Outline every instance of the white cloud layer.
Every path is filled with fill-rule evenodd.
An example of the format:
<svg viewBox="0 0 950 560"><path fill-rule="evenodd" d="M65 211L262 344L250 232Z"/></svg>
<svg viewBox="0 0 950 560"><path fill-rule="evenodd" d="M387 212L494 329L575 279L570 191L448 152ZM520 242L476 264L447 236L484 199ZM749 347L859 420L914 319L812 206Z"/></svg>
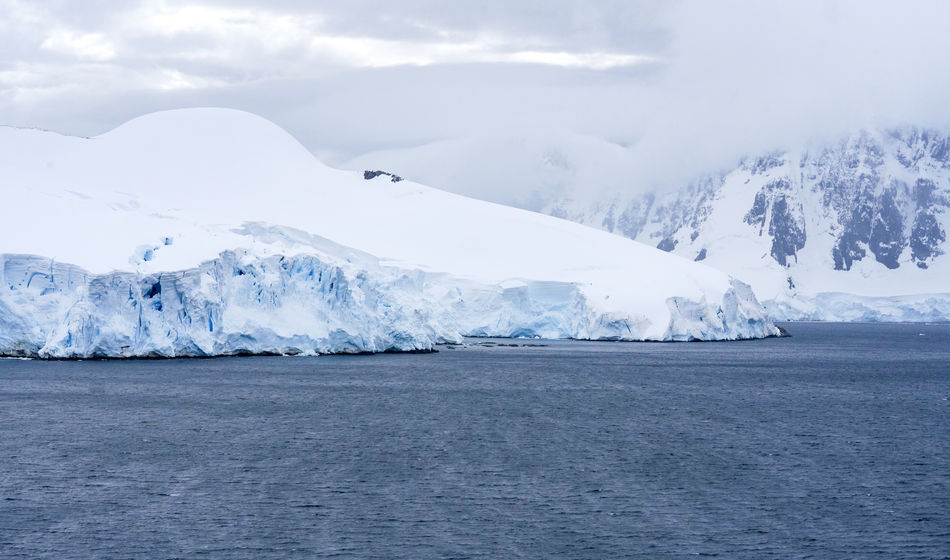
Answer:
<svg viewBox="0 0 950 560"><path fill-rule="evenodd" d="M64 29L56 29L51 31L41 45L42 49L73 57L79 60L107 61L115 57L116 51L115 46L104 36L100 33L82 33Z"/></svg>
<svg viewBox="0 0 950 560"><path fill-rule="evenodd" d="M628 147L632 183L677 180L730 162L744 153L786 146L861 126L886 126L906 122L937 126L950 123L950 3L924 0L907 3L847 0L821 2L560 0L455 1L415 0L271 0L130 0L0 0L0 123L45 127L82 135L97 134L143 112L184 106L215 105L243 108L266 116L292 132L315 152L348 157L376 149L405 147L445 138L536 134L565 130L602 137Z"/></svg>

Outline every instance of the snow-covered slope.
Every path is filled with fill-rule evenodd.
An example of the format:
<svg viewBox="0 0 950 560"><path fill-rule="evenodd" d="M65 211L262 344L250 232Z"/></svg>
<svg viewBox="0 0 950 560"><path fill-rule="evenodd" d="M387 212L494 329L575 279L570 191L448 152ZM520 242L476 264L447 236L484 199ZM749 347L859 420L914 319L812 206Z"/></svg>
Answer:
<svg viewBox="0 0 950 560"><path fill-rule="evenodd" d="M462 335L523 336L668 340L749 338L778 333L746 286L706 266L567 221L459 196L383 175L364 181L363 174L330 169L316 160L290 136L271 123L247 113L218 109L197 109L148 114L97 138L83 139L34 130L0 128L0 164L4 202L0 214L0 354L58 356L208 355L247 352L293 353L424 349Z"/></svg>
<svg viewBox="0 0 950 560"><path fill-rule="evenodd" d="M946 133L908 127L899 130L858 132L839 141L791 152L775 152L748 159L732 169L683 184L672 183L645 193L631 182L644 173L627 173L635 151L591 138L559 134L524 142L512 142L498 159L483 143L475 140L444 141L412 149L368 154L345 164L365 168L381 165L410 177L427 177L441 187L507 200L506 192L523 193L518 205L606 230L716 267L750 283L773 317L780 319L950 321L950 258L947 254L947 232L950 227L950 141ZM483 167L493 169L494 188L478 191ZM471 169L469 177L457 175L463 169ZM517 166L508 162L521 157Z"/></svg>
<svg viewBox="0 0 950 560"><path fill-rule="evenodd" d="M611 193L628 190L632 167L629 151L622 146L594 136L557 131L537 132L531 133L459 138L439 141L409 148L371 152L341 163L341 167L352 170L391 169L401 175L426 184L448 189L452 192L531 210L541 210L550 200L580 192Z"/></svg>

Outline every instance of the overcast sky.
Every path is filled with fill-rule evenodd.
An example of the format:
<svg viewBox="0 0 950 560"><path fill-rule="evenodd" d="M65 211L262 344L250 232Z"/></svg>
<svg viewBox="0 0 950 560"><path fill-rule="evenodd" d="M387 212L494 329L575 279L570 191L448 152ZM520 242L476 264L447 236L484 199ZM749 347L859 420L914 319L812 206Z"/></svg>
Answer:
<svg viewBox="0 0 950 560"><path fill-rule="evenodd" d="M95 135L145 112L177 107L224 106L249 110L277 122L319 155L345 157L379 149L404 147L446 138L525 131L566 130L599 136L632 148L640 165L661 173L718 165L745 152L784 146L855 127L909 122L947 127L950 113L950 1L638 2L627 0L268 0L127 0L0 0L0 123L48 128L71 134Z"/></svg>

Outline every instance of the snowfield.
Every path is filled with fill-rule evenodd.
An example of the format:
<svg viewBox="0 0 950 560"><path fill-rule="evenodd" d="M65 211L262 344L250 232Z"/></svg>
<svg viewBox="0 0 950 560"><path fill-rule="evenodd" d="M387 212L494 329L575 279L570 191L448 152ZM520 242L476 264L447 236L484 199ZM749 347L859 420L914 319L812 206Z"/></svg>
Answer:
<svg viewBox="0 0 950 560"><path fill-rule="evenodd" d="M252 114L222 109L191 109L148 114L101 136L87 139L28 129L0 128L4 204L0 210L0 355L66 357L197 356L248 353L299 354L425 349L467 335L636 340L720 340L772 336L779 333L746 285L708 267L611 234L552 217L467 198L382 175L373 179L324 166L284 130Z"/></svg>

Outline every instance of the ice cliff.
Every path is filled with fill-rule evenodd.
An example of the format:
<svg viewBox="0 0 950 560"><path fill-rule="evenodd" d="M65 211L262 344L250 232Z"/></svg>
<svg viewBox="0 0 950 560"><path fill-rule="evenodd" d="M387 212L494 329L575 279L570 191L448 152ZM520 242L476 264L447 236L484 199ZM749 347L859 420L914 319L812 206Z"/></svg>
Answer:
<svg viewBox="0 0 950 560"><path fill-rule="evenodd" d="M468 335L637 340L714 340L762 337L779 333L747 286L712 269L638 243L555 218L457 196L410 182L335 170L320 164L289 135L264 119L232 110L200 109L149 114L92 140L33 130L0 128L4 204L0 208L0 349L2 355L52 357L198 356L255 353L281 354L421 350Z"/></svg>

